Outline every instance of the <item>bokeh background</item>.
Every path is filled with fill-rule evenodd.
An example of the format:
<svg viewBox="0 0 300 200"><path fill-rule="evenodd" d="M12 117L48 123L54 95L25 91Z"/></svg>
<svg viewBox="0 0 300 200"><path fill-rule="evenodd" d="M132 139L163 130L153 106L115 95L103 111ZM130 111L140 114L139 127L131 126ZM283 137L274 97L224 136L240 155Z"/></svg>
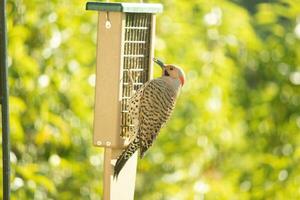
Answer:
<svg viewBox="0 0 300 200"><path fill-rule="evenodd" d="M300 199L300 18L300 5L298 0L210 0L177 1L173 0L148 1L164 4L164 12L157 17L156 55L168 62L183 66L187 76L186 84L177 103L177 107L170 121L162 131L152 148L143 159L139 160L135 199L140 200L192 200L209 199L213 200L258 199ZM97 13L92 11L85 11L85 0L70 1L66 0L8 0L7 4L9 44L9 71L11 126L12 200L66 200L73 199L92 200L101 199L102 185L103 150L92 146L92 132L95 77Z"/></svg>

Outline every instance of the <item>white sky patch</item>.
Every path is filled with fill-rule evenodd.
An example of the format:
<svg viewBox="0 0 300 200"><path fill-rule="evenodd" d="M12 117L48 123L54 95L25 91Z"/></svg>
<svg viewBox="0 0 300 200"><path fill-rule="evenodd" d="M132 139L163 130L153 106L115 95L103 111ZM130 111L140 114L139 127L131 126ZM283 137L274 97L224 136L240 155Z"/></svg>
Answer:
<svg viewBox="0 0 300 200"><path fill-rule="evenodd" d="M212 112L219 112L221 110L222 106L222 98L221 100L222 95L222 91L220 87L216 86L212 88L211 92L211 96L208 100L206 104L207 109Z"/></svg>
<svg viewBox="0 0 300 200"><path fill-rule="evenodd" d="M11 67L12 65L12 57L8 56L7 57L7 63L8 67Z"/></svg>
<svg viewBox="0 0 300 200"><path fill-rule="evenodd" d="M71 60L68 64L68 68L71 72L75 73L74 72L78 71L79 67L79 63L75 60Z"/></svg>
<svg viewBox="0 0 300 200"><path fill-rule="evenodd" d="M214 97L210 98L207 102L207 108L209 111L216 112L220 111L222 107L222 102L220 98L218 97Z"/></svg>
<svg viewBox="0 0 300 200"><path fill-rule="evenodd" d="M48 17L48 21L51 23L55 22L57 19L57 14L54 12L52 12Z"/></svg>
<svg viewBox="0 0 300 200"><path fill-rule="evenodd" d="M281 170L278 175L278 179L279 181L283 181L287 179L288 175L288 171L284 169L285 170Z"/></svg>
<svg viewBox="0 0 300 200"><path fill-rule="evenodd" d="M100 156L98 155L94 155L90 156L89 160L91 164L91 165L96 166L100 166L102 161Z"/></svg>
<svg viewBox="0 0 300 200"><path fill-rule="evenodd" d="M40 76L39 75L38 82L38 83L40 87L44 88L48 86L50 81L49 76L45 74L44 74Z"/></svg>
<svg viewBox="0 0 300 200"><path fill-rule="evenodd" d="M95 87L96 83L96 75L95 74L91 74L88 78L88 83L91 85L89 86Z"/></svg>
<svg viewBox="0 0 300 200"><path fill-rule="evenodd" d="M291 82L295 85L300 85L300 72L298 71L296 72L291 73L289 78Z"/></svg>
<svg viewBox="0 0 300 200"><path fill-rule="evenodd" d="M24 182L22 178L18 177L15 177L12 183L11 182L11 187L13 191L15 191L24 186Z"/></svg>
<svg viewBox="0 0 300 200"><path fill-rule="evenodd" d="M194 185L194 190L199 193L205 194L205 193L209 192L210 188L210 186L206 183L202 181L197 181Z"/></svg>
<svg viewBox="0 0 300 200"><path fill-rule="evenodd" d="M214 7L216 8L212 8L212 10L204 16L204 21L207 25L212 26L217 25L221 25L222 21L222 10L218 7Z"/></svg>
<svg viewBox="0 0 300 200"><path fill-rule="evenodd" d="M10 152L10 162L13 163L17 163L17 158L15 154L13 153L15 152Z"/></svg>
<svg viewBox="0 0 300 200"><path fill-rule="evenodd" d="M42 52L42 56L46 59L50 57L52 55L52 51L51 48L45 48Z"/></svg>
<svg viewBox="0 0 300 200"><path fill-rule="evenodd" d="M297 38L300 39L300 23L296 23L298 24L295 26L294 32Z"/></svg>
<svg viewBox="0 0 300 200"><path fill-rule="evenodd" d="M54 155L51 155L49 159L49 163L53 166L59 166L61 162L61 161L60 157L56 154L52 154Z"/></svg>
<svg viewBox="0 0 300 200"><path fill-rule="evenodd" d="M62 41L62 37L60 32L58 31L54 31L50 40L50 47L53 48L58 48L60 45Z"/></svg>

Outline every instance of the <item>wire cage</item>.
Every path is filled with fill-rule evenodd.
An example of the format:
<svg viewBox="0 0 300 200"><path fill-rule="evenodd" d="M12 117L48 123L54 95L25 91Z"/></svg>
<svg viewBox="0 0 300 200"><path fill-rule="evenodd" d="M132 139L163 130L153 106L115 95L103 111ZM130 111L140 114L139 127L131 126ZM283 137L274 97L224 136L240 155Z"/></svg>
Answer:
<svg viewBox="0 0 300 200"><path fill-rule="evenodd" d="M128 3L113 3L87 2L87 10L94 10L99 11L98 22L97 57L96 84L94 124L93 144L97 146L116 148L122 148L124 145L124 140L133 126L128 115L128 102L131 96L146 82L152 77L152 62L154 42L155 24L155 13L162 12L162 4Z"/></svg>
<svg viewBox="0 0 300 200"><path fill-rule="evenodd" d="M135 91L139 89L143 84L149 80L149 63L150 50L151 22L151 14L136 14L128 13L126 14L124 47L123 64L123 78L122 91L121 114L121 133L120 135L124 138L126 138L127 134L133 126L128 115L128 101Z"/></svg>

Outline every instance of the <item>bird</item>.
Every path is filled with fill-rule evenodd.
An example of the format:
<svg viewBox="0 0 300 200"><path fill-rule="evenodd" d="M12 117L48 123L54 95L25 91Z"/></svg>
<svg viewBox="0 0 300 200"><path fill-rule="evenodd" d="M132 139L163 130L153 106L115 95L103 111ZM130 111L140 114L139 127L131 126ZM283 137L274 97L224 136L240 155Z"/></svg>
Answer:
<svg viewBox="0 0 300 200"><path fill-rule="evenodd" d="M139 149L140 158L143 158L145 153L151 146L158 135L160 130L166 123L175 107L176 101L181 89L185 83L185 74L182 68L173 64L165 64L160 59L153 58L153 61L161 67L162 71L161 77L150 80L143 85L130 99L128 103L128 107L129 115L135 128L130 135L129 143L118 157L114 167L114 178L117 179L120 172L129 158Z"/></svg>

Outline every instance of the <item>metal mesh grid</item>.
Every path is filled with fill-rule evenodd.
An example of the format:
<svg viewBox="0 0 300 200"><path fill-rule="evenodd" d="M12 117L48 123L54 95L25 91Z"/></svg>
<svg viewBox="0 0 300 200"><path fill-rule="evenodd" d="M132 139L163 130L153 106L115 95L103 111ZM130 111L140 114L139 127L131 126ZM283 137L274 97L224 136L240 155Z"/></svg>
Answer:
<svg viewBox="0 0 300 200"><path fill-rule="evenodd" d="M144 83L148 81L150 45L151 27L151 14L139 13L126 13L125 31L124 52L123 58L124 63L123 68L123 81L122 94L121 117L121 136L126 137L131 127L133 127L132 123L129 118L128 113L128 101L133 94L133 90L138 90ZM132 85L130 80L133 80ZM131 75L132 79L129 79Z"/></svg>

